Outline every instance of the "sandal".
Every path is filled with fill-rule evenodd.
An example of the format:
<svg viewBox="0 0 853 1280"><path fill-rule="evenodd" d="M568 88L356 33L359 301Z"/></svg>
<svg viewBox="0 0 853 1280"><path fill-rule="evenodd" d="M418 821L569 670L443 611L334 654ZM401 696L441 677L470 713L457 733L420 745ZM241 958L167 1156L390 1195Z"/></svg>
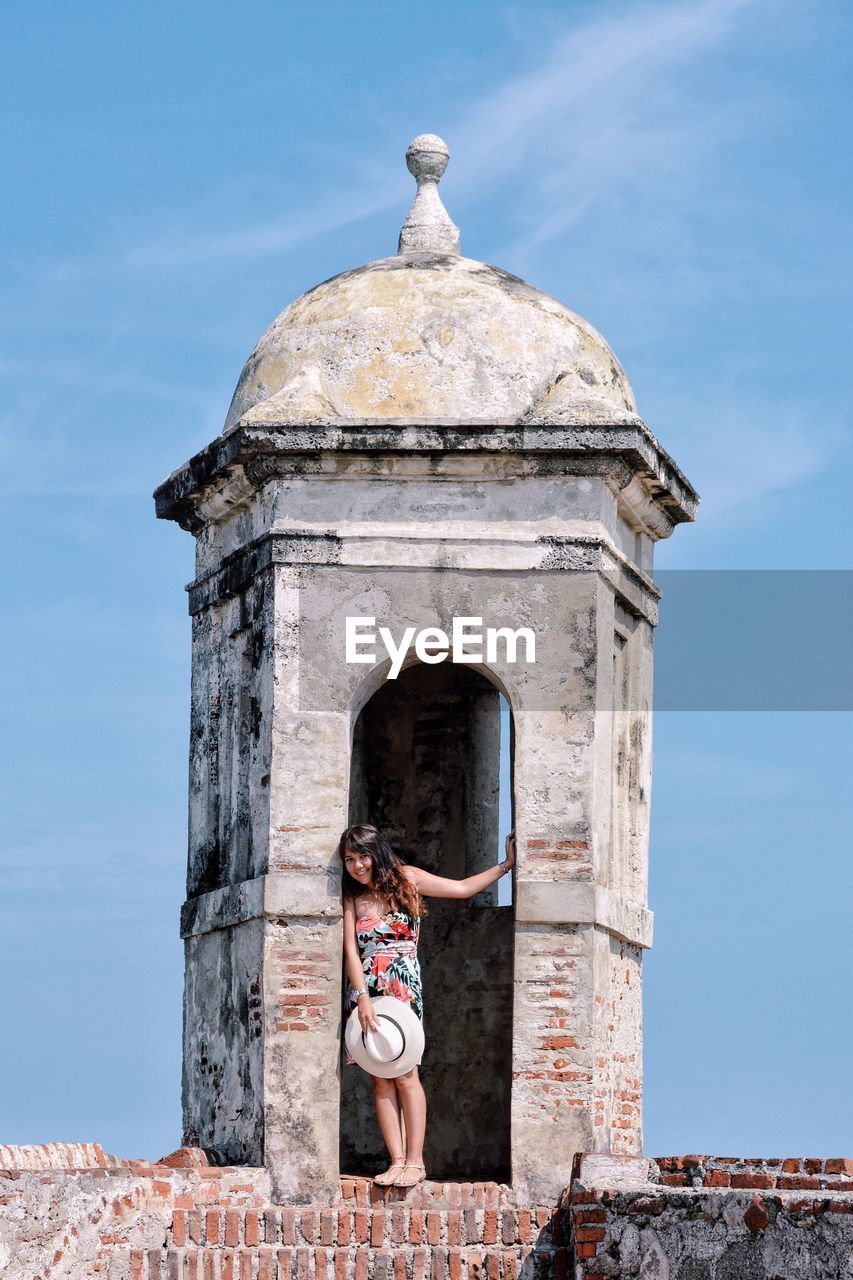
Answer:
<svg viewBox="0 0 853 1280"><path fill-rule="evenodd" d="M393 1160L388 1169L374 1177L373 1180L376 1185L385 1186L394 1185L395 1169L400 1166L405 1167L405 1156Z"/></svg>
<svg viewBox="0 0 853 1280"><path fill-rule="evenodd" d="M425 1179L425 1165L411 1162L406 1162L403 1166L403 1170L390 1185L401 1188L412 1188ZM405 1170L409 1168L413 1168L420 1171L420 1175L413 1180L407 1180L407 1176Z"/></svg>

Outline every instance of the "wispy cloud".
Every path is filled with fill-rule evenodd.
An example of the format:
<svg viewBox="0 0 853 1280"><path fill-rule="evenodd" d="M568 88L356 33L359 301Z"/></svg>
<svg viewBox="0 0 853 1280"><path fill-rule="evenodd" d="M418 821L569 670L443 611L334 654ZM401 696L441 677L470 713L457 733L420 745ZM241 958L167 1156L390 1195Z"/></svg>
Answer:
<svg viewBox="0 0 853 1280"><path fill-rule="evenodd" d="M517 221L532 220L523 238L529 249L562 232L610 191L625 195L636 180L648 184L673 163L685 139L700 153L703 133L716 132L724 110L713 120L687 117L683 97L677 94L672 79L721 45L736 29L739 15L759 0L668 0L664 3L637 4L619 13L573 22L551 42L547 55L473 101L461 104L447 131L453 154L453 190L463 203L503 183ZM125 248L119 262L130 270L262 257L290 252L307 241L339 231L404 202L412 184L396 155L392 161L361 162L358 174L315 193L309 202L281 219L253 224L249 218L226 230L202 230L195 210L192 228L175 224L168 234ZM342 153L337 164L329 157L330 171L351 169L351 157ZM71 274L86 274L85 260L67 264Z"/></svg>
<svg viewBox="0 0 853 1280"><path fill-rule="evenodd" d="M46 368L44 361L0 359L0 379L6 378L41 387L52 384L73 389L85 388L92 396L120 393L146 399L184 405L197 409L207 408L209 401L204 392L177 380L167 381L141 375L125 369L103 371L90 359L71 360L67 359L53 360Z"/></svg>
<svg viewBox="0 0 853 1280"><path fill-rule="evenodd" d="M751 760L749 770L745 770L743 754L706 751L680 750L657 752L655 758L655 773L662 779L673 779L688 785L700 783L706 796L723 795L745 799L764 798L786 794L799 778L796 769L781 765L774 761Z"/></svg>
<svg viewBox="0 0 853 1280"><path fill-rule="evenodd" d="M339 190L330 190L306 208L276 222L244 226L221 233L178 233L172 238L129 249L124 259L125 264L133 268L192 264L215 260L262 257L291 251L306 241L341 230L385 210L401 200L400 164L376 176L368 189L344 194Z"/></svg>
<svg viewBox="0 0 853 1280"><path fill-rule="evenodd" d="M575 25L556 40L543 61L507 81L469 109L461 121L461 133L456 144L465 154L465 181L482 182L486 174L492 182L526 164L532 149L559 157L568 149L580 158L606 160L608 151L599 145L621 143L624 129L632 142L643 135L644 104L656 100L667 87L660 78L685 69L696 58L718 46L735 28L737 16L757 0L704 0L690 4L679 1L641 5ZM552 165L549 172L554 186L580 185L586 174L562 174Z"/></svg>
<svg viewBox="0 0 853 1280"><path fill-rule="evenodd" d="M501 183L511 204L510 217L520 230L497 252L525 258L602 206L613 203L628 210L653 193L661 208L683 213L684 165L698 166L709 151L728 137L740 105L692 101L694 88L686 78L738 32L738 20L757 0L703 0L699 3L651 3L600 16L572 27L555 40L546 58L503 84L467 110L454 134L463 188L490 189Z"/></svg>
<svg viewBox="0 0 853 1280"><path fill-rule="evenodd" d="M691 473L702 493L702 524L721 519L737 508L761 503L763 499L792 485L803 482L821 470L839 442L834 431L815 431L807 422L793 420L790 411L780 407L778 417L772 422L752 420L748 407L743 405L739 414L730 411L708 424L708 431L690 446Z"/></svg>

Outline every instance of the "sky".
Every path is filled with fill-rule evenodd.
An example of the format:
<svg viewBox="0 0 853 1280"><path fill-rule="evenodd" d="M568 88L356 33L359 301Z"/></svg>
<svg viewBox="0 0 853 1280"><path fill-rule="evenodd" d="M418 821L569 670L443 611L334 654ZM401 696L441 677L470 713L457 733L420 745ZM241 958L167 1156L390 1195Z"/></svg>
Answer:
<svg viewBox="0 0 853 1280"><path fill-rule="evenodd" d="M726 0L388 5L248 3L5 5L0 21L0 118L3 122L0 264L0 487L4 504L0 878L0 1022L10 1047L0 1055L0 1142L96 1141L119 1155L157 1157L179 1145L182 954L177 921L184 888L190 651L184 585L193 576L192 536L154 517L153 487L220 431L243 363L263 330L293 297L336 272L392 253L413 191L402 155L416 133L439 132L452 151L442 193L468 255L503 267L559 298L604 333L630 376L643 418L702 495L699 516L655 550L664 596L656 648L658 688L671 691L656 709L649 894L657 931L645 967L645 1150L652 1155L702 1151L750 1156L852 1154L850 954L853 727L848 672L851 547L850 164L853 9L825 0ZM709 629L694 626L701 607L730 645L725 663Z"/></svg>

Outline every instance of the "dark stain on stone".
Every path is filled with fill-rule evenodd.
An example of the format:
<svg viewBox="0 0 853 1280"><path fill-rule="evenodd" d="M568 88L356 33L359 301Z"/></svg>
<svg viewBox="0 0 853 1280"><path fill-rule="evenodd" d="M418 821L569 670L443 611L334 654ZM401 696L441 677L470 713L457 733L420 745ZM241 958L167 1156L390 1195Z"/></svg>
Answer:
<svg viewBox="0 0 853 1280"><path fill-rule="evenodd" d="M712 1273L709 1261L693 1258L685 1258L680 1265L675 1280L712 1280Z"/></svg>

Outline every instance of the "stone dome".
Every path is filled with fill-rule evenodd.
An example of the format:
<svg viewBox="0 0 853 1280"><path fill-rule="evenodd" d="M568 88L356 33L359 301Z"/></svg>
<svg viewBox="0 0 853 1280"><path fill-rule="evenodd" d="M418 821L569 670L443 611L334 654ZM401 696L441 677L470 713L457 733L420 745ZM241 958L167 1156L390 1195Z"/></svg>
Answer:
<svg viewBox="0 0 853 1280"><path fill-rule="evenodd" d="M400 253L333 277L293 301L266 331L243 369L224 427L227 432L241 423L321 424L386 420L455 424L496 423L600 424L636 420L636 407L628 379L605 340L592 326L551 297L504 271L458 255L459 234L438 197L437 183L447 162L447 148L433 135L423 135L410 145L407 158L419 190L400 237Z"/></svg>

